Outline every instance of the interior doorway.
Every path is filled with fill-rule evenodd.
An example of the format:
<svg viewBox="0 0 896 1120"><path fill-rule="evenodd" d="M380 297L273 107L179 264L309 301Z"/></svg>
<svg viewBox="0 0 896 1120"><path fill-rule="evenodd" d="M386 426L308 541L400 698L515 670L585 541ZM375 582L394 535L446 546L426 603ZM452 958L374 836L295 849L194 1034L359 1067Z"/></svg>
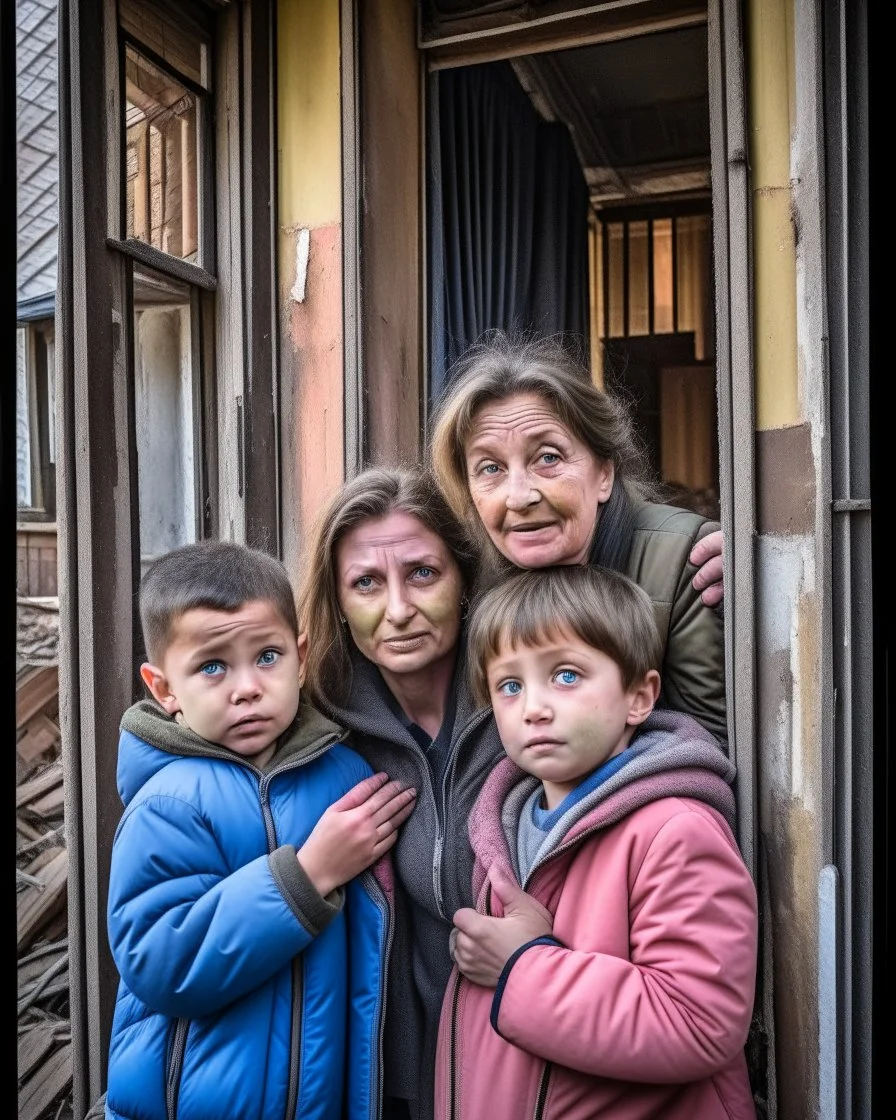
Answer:
<svg viewBox="0 0 896 1120"><path fill-rule="evenodd" d="M656 475L667 486L666 498L716 519L719 515L719 471L706 9L672 25L634 25L589 33L587 22L551 35L545 28L513 50L495 49L496 6L453 2L423 5L430 34L469 43L467 56L459 46L449 57L430 60L427 109L429 397L435 399L451 375L452 361L487 328L564 334L588 355L594 380L626 396ZM501 56L481 60L478 34Z"/></svg>

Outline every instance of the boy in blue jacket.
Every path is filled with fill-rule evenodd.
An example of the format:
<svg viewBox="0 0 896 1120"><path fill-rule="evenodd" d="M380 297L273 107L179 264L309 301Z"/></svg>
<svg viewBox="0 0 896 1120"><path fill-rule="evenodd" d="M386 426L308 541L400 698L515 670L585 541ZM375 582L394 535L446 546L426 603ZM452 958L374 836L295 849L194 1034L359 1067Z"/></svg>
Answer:
<svg viewBox="0 0 896 1120"><path fill-rule="evenodd" d="M376 773L342 742L343 731L300 699L307 638L299 632L292 588L283 564L265 553L230 542L204 542L173 550L152 563L140 585L140 612L147 655L140 674L153 699L134 704L122 718L117 774L125 810L113 841L108 904L108 936L120 977L110 1048L105 1113L108 1120L335 1120L379 1116L383 998L392 912L390 866L385 856L414 805L415 791Z"/></svg>

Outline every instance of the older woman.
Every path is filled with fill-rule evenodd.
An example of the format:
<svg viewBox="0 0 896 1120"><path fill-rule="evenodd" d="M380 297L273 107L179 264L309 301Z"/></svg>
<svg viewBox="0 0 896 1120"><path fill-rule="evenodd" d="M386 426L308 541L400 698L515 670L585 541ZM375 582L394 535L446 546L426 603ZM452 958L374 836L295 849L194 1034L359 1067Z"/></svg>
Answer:
<svg viewBox="0 0 896 1120"><path fill-rule="evenodd" d="M690 559L694 548L719 525L693 512L656 502L624 407L594 385L588 372L555 337L516 341L497 331L468 351L454 371L447 392L434 412L431 443L432 471L455 514L469 525L480 546L484 580L491 583L507 570L573 564L601 564L626 572L650 594L665 643L661 703L693 715L724 744L727 738L722 617L707 606L694 582L696 570Z"/></svg>
<svg viewBox="0 0 896 1120"><path fill-rule="evenodd" d="M471 903L472 852L467 836L467 817L485 779L503 752L490 710L476 710L465 684L462 630L466 597L476 573L470 541L425 469L367 470L346 483L323 510L307 551L299 597L301 623L309 638L305 689L316 706L353 733L352 742L373 765L418 791L416 806L392 852L396 875L396 927L387 992L384 1117L425 1120L432 1115L435 1045L441 1001L450 972L449 938L454 911Z"/></svg>

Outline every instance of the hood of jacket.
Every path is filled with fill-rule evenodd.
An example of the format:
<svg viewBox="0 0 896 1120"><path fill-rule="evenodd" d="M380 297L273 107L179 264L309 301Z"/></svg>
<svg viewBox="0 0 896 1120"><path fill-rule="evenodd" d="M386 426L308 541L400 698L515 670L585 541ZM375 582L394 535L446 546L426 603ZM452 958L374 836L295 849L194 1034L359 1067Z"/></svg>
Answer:
<svg viewBox="0 0 896 1120"><path fill-rule="evenodd" d="M253 765L250 761L220 745L206 740L168 715L155 700L144 699L128 708L121 719L117 777L119 792L125 807L151 776L178 757L203 757L230 761L242 765ZM274 772L282 766L311 758L346 736L344 729L323 715L309 703L303 700L293 722L280 738L275 754L266 767L265 772Z"/></svg>
<svg viewBox="0 0 896 1120"><path fill-rule="evenodd" d="M694 797L719 811L734 831L736 808L732 785L736 772L733 763L720 751L716 738L693 718L670 709L654 709L631 744L636 754L627 764L563 814L546 837L538 863L561 843L566 844L599 828L612 826L645 804L670 796ZM524 803L541 783L507 758L494 767L471 814L469 834L477 860L474 876L474 891L477 897L492 862L514 868L517 825Z"/></svg>

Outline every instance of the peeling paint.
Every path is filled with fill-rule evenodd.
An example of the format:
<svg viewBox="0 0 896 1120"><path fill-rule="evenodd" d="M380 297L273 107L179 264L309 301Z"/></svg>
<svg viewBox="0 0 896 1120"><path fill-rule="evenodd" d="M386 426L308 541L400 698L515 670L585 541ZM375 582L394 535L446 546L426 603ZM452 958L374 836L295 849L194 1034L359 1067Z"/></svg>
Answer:
<svg viewBox="0 0 896 1120"><path fill-rule="evenodd" d="M296 246L295 279L290 295L294 301L300 303L304 302L309 259L310 233L309 228L300 228L296 234Z"/></svg>

